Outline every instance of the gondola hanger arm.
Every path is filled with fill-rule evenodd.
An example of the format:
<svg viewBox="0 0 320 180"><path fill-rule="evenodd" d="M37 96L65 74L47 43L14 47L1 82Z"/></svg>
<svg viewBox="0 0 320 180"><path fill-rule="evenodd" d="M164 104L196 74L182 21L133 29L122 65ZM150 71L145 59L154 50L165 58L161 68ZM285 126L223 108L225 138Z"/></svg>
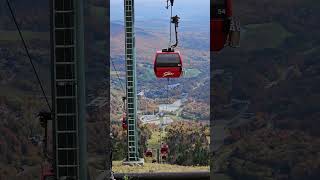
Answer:
<svg viewBox="0 0 320 180"><path fill-rule="evenodd" d="M167 0L167 4L166 9L167 9L171 6L172 8L174 1L174 0ZM169 1L170 1L170 5L169 6Z"/></svg>
<svg viewBox="0 0 320 180"><path fill-rule="evenodd" d="M171 17L171 23L175 24L175 33L176 43L172 45L171 46L171 47L173 50L176 46L177 48L178 42L178 31L177 30L180 17L179 18L176 14L176 16Z"/></svg>

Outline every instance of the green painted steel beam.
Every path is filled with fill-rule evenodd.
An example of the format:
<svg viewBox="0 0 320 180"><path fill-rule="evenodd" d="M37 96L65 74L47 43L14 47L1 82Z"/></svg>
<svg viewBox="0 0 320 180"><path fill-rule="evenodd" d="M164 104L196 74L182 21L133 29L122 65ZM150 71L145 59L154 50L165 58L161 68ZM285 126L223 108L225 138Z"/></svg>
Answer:
<svg viewBox="0 0 320 180"><path fill-rule="evenodd" d="M128 133L128 147L128 154L127 161L139 161L138 143L137 118L137 100L136 96L137 94L136 65L136 50L135 46L134 17L134 0L124 0L124 11L125 33L125 49L126 71L126 92L127 102L126 107L127 105Z"/></svg>
<svg viewBox="0 0 320 180"><path fill-rule="evenodd" d="M85 89L86 91L85 80L85 66L84 43L84 0L73 1L76 3L76 40L77 68L78 98L78 116L79 150L79 180L87 180L88 176L88 172L87 171L88 167L87 160L87 132L86 127L87 129L86 122L86 96Z"/></svg>

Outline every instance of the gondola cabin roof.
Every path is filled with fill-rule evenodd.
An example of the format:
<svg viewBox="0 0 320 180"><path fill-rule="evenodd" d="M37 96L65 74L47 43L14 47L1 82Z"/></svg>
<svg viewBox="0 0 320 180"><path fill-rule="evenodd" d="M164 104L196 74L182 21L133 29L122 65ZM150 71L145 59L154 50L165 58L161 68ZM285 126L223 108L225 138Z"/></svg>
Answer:
<svg viewBox="0 0 320 180"><path fill-rule="evenodd" d="M178 78L181 76L182 72L182 59L181 55L179 51L172 51L174 52L168 51L169 52L163 51L157 51L154 62L154 71L157 78Z"/></svg>

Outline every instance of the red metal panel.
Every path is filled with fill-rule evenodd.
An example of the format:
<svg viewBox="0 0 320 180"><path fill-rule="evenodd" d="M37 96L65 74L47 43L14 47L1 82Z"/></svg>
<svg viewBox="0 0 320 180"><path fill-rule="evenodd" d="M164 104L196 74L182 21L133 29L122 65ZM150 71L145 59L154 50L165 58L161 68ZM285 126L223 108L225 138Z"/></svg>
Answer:
<svg viewBox="0 0 320 180"><path fill-rule="evenodd" d="M221 51L224 47L227 39L228 33L226 25L228 24L227 20L231 17L233 13L232 10L232 0L216 0L211 2L211 7L210 12L211 10L210 21L210 51L217 52Z"/></svg>
<svg viewBox="0 0 320 180"><path fill-rule="evenodd" d="M156 54L154 62L154 72L157 78L179 78L182 74L182 58L179 52L164 52L158 51ZM156 60L157 62L157 56L160 54L178 54L179 56L180 65L175 67L157 67L157 65Z"/></svg>
<svg viewBox="0 0 320 180"><path fill-rule="evenodd" d="M226 15L227 17L231 17L233 14L232 8L233 10L232 0L225 0L226 2Z"/></svg>
<svg viewBox="0 0 320 180"><path fill-rule="evenodd" d="M217 20L211 20L210 25L210 47L211 51L217 52L223 49L226 42L227 37L227 33L225 32L224 31L224 20L219 19Z"/></svg>

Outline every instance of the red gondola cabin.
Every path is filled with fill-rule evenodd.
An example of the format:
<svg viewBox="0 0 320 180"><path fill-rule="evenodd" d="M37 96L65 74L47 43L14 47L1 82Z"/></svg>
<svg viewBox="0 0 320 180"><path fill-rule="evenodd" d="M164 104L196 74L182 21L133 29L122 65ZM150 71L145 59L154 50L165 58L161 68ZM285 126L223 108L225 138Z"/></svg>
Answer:
<svg viewBox="0 0 320 180"><path fill-rule="evenodd" d="M148 149L145 154L146 157L152 157L153 153L152 155L152 150Z"/></svg>
<svg viewBox="0 0 320 180"><path fill-rule="evenodd" d="M124 112L122 119L122 126L124 130L127 130L128 128L126 116L126 115Z"/></svg>
<svg viewBox="0 0 320 180"><path fill-rule="evenodd" d="M157 51L154 62L154 72L157 78L178 78L181 76L182 72L182 59L179 51L167 51L161 50L163 51Z"/></svg>
<svg viewBox="0 0 320 180"><path fill-rule="evenodd" d="M41 175L40 180L49 180L54 179L54 176L53 169L49 163L46 163L42 165L41 170Z"/></svg>
<svg viewBox="0 0 320 180"><path fill-rule="evenodd" d="M163 154L168 154L169 150L169 148L167 144L162 144L161 147L160 151L162 155Z"/></svg>

